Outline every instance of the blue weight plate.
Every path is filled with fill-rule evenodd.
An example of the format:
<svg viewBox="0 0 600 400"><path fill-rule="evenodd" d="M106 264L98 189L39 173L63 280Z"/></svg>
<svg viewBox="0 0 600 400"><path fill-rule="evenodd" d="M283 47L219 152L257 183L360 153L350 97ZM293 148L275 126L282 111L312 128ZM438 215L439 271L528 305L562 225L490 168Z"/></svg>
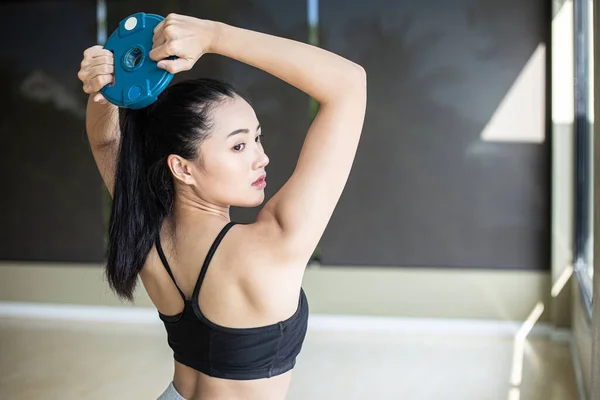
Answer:
<svg viewBox="0 0 600 400"><path fill-rule="evenodd" d="M118 27L109 37L104 48L113 52L114 56L115 77L113 85L109 84L103 87L100 91L109 102L123 108L139 109L152 104L172 80L173 75L167 71L157 67L157 63L149 58L149 53L152 48L152 40L154 33L154 29L164 18L158 15L140 12L129 16L121 21Z"/></svg>

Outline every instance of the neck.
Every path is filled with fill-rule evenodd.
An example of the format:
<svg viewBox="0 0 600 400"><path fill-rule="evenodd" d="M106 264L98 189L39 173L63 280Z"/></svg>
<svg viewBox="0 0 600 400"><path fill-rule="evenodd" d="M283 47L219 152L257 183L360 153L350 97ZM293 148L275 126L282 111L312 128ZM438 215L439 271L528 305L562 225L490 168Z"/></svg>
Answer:
<svg viewBox="0 0 600 400"><path fill-rule="evenodd" d="M230 214L229 216L230 207L215 204L201 198L184 194L176 195L174 205L174 216L177 221L184 224L188 221L194 221L195 224L198 219L204 219L208 218L213 219L220 219L229 222L230 220Z"/></svg>

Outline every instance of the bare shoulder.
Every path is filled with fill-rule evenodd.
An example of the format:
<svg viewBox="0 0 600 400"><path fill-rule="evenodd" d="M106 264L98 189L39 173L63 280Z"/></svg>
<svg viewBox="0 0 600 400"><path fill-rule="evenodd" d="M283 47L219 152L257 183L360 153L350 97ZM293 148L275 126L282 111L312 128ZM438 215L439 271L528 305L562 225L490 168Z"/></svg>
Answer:
<svg viewBox="0 0 600 400"><path fill-rule="evenodd" d="M258 287L269 286L276 281L279 287L285 286L289 289L300 288L305 268L310 258L310 254L305 258L291 250L289 242L276 222L263 217L250 224L236 224L227 235L227 241L224 241L226 264L233 266L239 266L242 270L241 275Z"/></svg>
<svg viewBox="0 0 600 400"><path fill-rule="evenodd" d="M266 263L283 269L288 268L294 268L300 265L306 266L312 253L305 253L299 252L295 245L294 239L281 227L276 218L269 213L264 211L260 213L255 222L248 224L241 224L237 226L238 232L238 239L243 240L250 248L245 250L253 253Z"/></svg>
<svg viewBox="0 0 600 400"><path fill-rule="evenodd" d="M250 224L235 224L225 235L215 254L200 293L200 302L206 315L219 323L226 324L238 323L242 320L247 322L246 326L255 326L285 319L296 310L305 267L301 267L300 261L293 258L284 250L283 240L276 227L263 221L257 221ZM240 311L241 315L228 314L233 320L221 320L217 312L211 312L211 306L230 308Z"/></svg>

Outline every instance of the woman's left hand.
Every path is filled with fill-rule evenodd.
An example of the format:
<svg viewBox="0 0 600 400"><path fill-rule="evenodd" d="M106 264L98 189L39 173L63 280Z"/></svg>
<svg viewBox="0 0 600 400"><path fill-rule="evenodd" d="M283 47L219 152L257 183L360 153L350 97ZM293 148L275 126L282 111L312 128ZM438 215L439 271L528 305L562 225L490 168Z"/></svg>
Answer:
<svg viewBox="0 0 600 400"><path fill-rule="evenodd" d="M210 21L182 15L174 14L169 14L165 19L158 24L154 30L153 47L149 54L150 59L158 62L158 67L173 73L190 70L202 55L211 52L217 36L216 31L217 23ZM172 56L178 57L172 61L166 59Z"/></svg>

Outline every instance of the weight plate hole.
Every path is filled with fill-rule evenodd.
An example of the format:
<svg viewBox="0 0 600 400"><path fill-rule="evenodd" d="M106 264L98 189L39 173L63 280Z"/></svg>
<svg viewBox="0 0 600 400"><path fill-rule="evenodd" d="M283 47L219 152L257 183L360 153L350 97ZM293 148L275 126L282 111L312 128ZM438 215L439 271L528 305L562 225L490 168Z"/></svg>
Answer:
<svg viewBox="0 0 600 400"><path fill-rule="evenodd" d="M128 70L133 70L140 66L142 62L144 57L143 52L140 48L134 47L127 52L124 57L124 67Z"/></svg>

